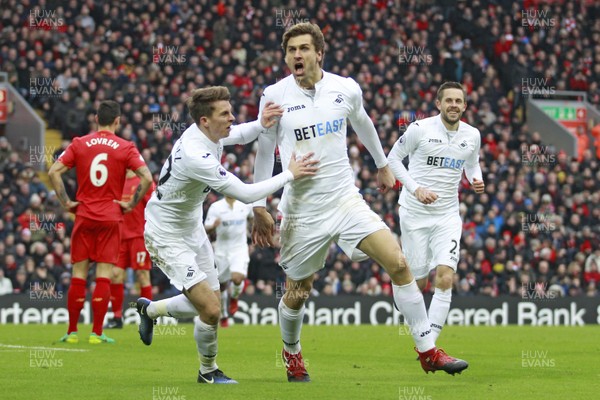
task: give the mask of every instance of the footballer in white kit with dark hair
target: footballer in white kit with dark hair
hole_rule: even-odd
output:
[[[255,181],[259,182],[272,176],[275,148],[278,147],[283,165],[288,162],[293,151],[299,154],[314,153],[319,162],[319,170],[314,177],[285,185],[279,208],[283,216],[281,224],[281,266],[287,275],[286,291],[279,304],[279,320],[283,345],[282,356],[287,368],[287,377],[290,382],[310,382],[301,354],[300,337],[305,302],[312,288],[314,273],[323,268],[331,241],[336,242],[353,261],[370,257],[383,267],[390,276],[393,283],[394,301],[410,325],[423,368],[427,371],[443,370],[453,374],[466,368],[466,362],[451,357],[435,347],[422,295],[406,263],[399,245],[386,225],[366,204],[354,183],[354,176],[348,159],[346,141],[348,120],[373,158],[378,171],[379,188],[385,192],[394,186],[395,180],[384,153],[373,123],[364,109],[361,89],[354,80],[323,71],[324,37],[318,26],[310,23],[298,23],[284,33],[282,44],[286,63],[292,74],[265,89],[260,106],[261,113],[268,101],[280,104],[284,111],[277,124],[259,136],[259,147],[255,163]],[[274,222],[263,201],[254,204],[254,220],[253,239],[259,246],[272,245]]]
[[[389,163],[395,175],[404,184],[399,199],[400,209],[399,213],[402,236],[401,240],[407,260],[421,290],[426,287],[430,272],[436,269],[434,294],[428,312],[433,338],[437,339],[448,315],[451,300],[453,279],[459,260],[462,223],[459,213],[458,188],[464,172],[476,193],[483,193],[484,185],[479,160],[481,137],[479,130],[460,120],[466,108],[466,94],[461,84],[454,82],[445,82],[438,90],[436,104],[441,114],[412,123],[394,145],[388,156]],[[403,164],[405,156],[409,157],[408,171]]]

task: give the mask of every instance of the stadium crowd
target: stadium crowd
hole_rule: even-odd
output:
[[[34,107],[42,110],[50,127],[62,131],[65,147],[71,139],[94,130],[93,115],[100,100],[113,99],[122,104],[122,136],[135,142],[156,179],[173,143],[189,123],[183,100],[192,89],[212,85],[228,86],[238,123],[256,119],[262,89],[287,74],[279,42],[285,26],[308,19],[320,25],[327,40],[324,70],[355,78],[362,88],[365,106],[377,127],[386,155],[409,123],[437,113],[434,102],[437,88],[444,80],[462,81],[468,92],[468,109],[463,118],[482,133],[481,161],[487,193],[475,196],[465,178],[460,195],[464,226],[460,261],[454,287],[457,296],[507,294],[532,298],[548,296],[597,296],[600,282],[600,166],[593,143],[575,160],[546,145],[540,132],[531,132],[526,124],[524,82],[542,82],[545,88],[586,91],[591,103],[600,105],[600,5],[585,6],[566,1],[538,7],[535,1],[475,0],[471,2],[429,1],[307,1],[283,5],[278,1],[141,0],[133,2],[111,1],[71,1],[53,9],[44,1],[6,0],[0,20],[0,70],[8,72],[10,81]],[[73,224],[50,189],[45,186],[27,160],[12,149],[5,137],[0,140],[0,294],[33,290],[66,290],[70,277],[70,234]],[[391,294],[390,278],[374,261],[352,262],[333,244],[326,265],[315,284],[314,295]],[[398,236],[397,189],[383,195],[376,190],[375,167],[369,154],[352,133],[347,137],[350,161],[364,198]],[[278,266],[278,248],[251,247],[248,293],[281,294],[283,275]],[[252,181],[255,144],[225,149],[223,163],[244,180]],[[157,267],[152,270],[155,292],[172,291]],[[74,179],[66,179],[71,198],[75,198]],[[275,195],[270,203],[275,218],[278,199]],[[219,197],[212,192],[205,207]]]

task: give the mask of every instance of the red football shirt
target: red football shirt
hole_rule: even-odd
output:
[[[76,197],[76,201],[80,202],[75,215],[95,220],[106,221],[121,221],[123,217],[122,208],[112,200],[121,199],[124,184],[126,177],[126,169],[136,170],[146,164],[132,142],[123,139],[108,131],[100,131],[74,139],[57,160],[66,166],[76,169],[78,187]]]
[[[146,193],[144,197],[130,213],[125,214],[121,232],[121,239],[125,240],[137,237],[143,237],[144,233],[145,217],[144,213],[147,202],[149,201],[156,185],[153,182],[151,188]],[[140,183],[140,179],[136,176],[129,178],[127,178],[123,189],[122,201],[130,201],[137,188]]]

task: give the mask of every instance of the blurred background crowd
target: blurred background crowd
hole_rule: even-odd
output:
[[[85,0],[55,3],[50,1],[3,0],[0,25],[0,70],[8,72],[10,82],[45,118],[49,127],[62,131],[64,149],[72,138],[92,132],[94,111],[101,100],[114,99],[122,105],[122,125],[119,135],[135,142],[156,179],[175,141],[190,123],[183,101],[190,90],[215,84],[229,87],[238,123],[256,119],[262,89],[287,75],[280,44],[285,27],[297,22],[310,21],[319,24],[326,38],[324,70],[355,78],[363,90],[364,104],[377,129],[386,154],[411,122],[438,113],[434,103],[436,90],[444,80],[463,82],[468,92],[468,107],[463,119],[480,130],[482,137],[481,161],[487,193],[475,195],[464,178],[459,196],[464,227],[460,262],[454,288],[456,295],[575,296],[598,296],[600,253],[600,141],[590,140],[588,149],[572,159],[546,146],[542,133],[527,128],[522,79],[541,79],[549,88],[587,92],[590,103],[600,105],[600,5],[595,2],[554,1],[550,6],[531,1],[490,0],[458,1],[327,1],[285,2],[275,1],[139,0],[134,2]],[[66,291],[70,281],[70,237],[72,221],[29,163],[0,137],[0,294],[25,292],[51,286]],[[392,293],[390,278],[374,261],[352,262],[333,244],[326,263],[315,284],[314,295],[330,296],[352,294],[375,295]],[[376,170],[371,158],[350,128],[347,142],[350,161],[363,197],[399,237],[397,190],[382,195],[376,188]],[[278,266],[278,248],[261,249],[253,246],[246,293],[280,294],[284,275]],[[223,164],[244,180],[251,183],[256,144],[225,149]],[[156,294],[174,290],[156,267],[151,273]],[[33,93],[30,85],[50,82],[53,95]],[[53,10],[52,20],[30,19],[35,10]],[[73,174],[65,181],[73,199],[76,188]],[[277,194],[270,199],[271,212],[276,220]],[[205,203],[206,208],[220,196],[212,192]],[[134,283],[128,283],[129,294],[138,294]]]

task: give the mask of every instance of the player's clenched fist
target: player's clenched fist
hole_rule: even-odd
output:
[[[485,186],[484,182],[475,178],[473,178],[473,181],[472,186],[474,190],[477,194],[481,194],[484,192]]]
[[[386,193],[390,189],[394,187],[396,182],[396,179],[388,164],[384,167],[378,169],[377,177],[378,187],[382,193]]]

